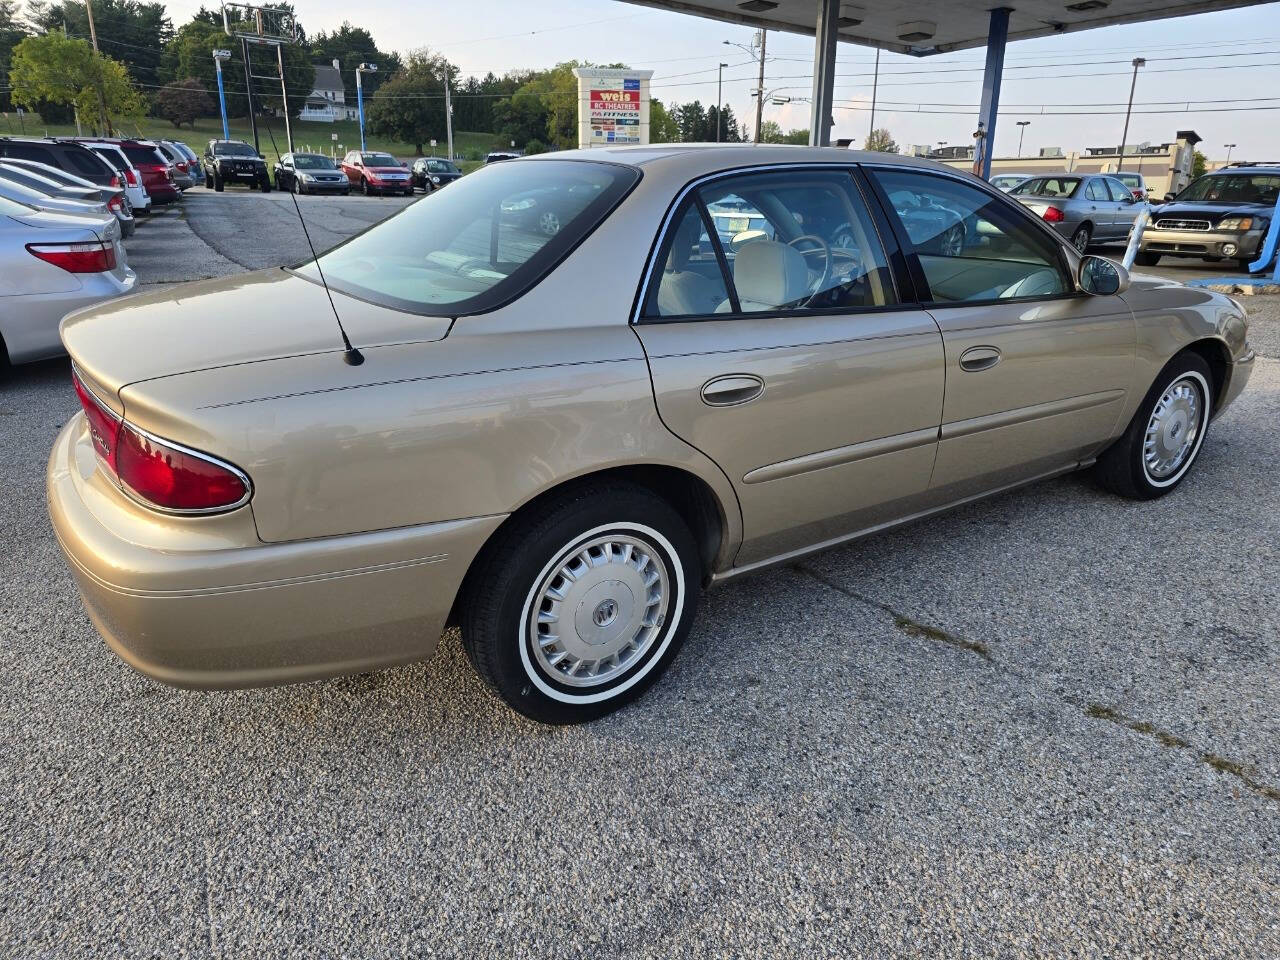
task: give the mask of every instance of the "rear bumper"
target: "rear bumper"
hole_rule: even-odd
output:
[[[1264,235],[1263,231],[1236,232],[1184,230],[1163,230],[1148,226],[1144,231],[1140,246],[1140,252],[1174,256],[1203,257],[1221,257],[1229,259],[1254,259]]]
[[[290,543],[265,544],[255,539],[249,507],[218,517],[174,519],[131,504],[103,475],[88,441],[83,414],[77,414],[59,433],[48,463],[47,490],[51,521],[93,624],[114,652],[141,673],[175,686],[208,689],[264,686],[359,672],[430,657],[470,561],[503,517],[487,517]]]

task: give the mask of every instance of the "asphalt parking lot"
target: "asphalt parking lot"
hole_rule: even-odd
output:
[[[107,651],[84,615],[46,519],[42,472],[55,431],[78,409],[64,360],[18,368],[0,383],[0,525],[0,897],[0,956],[29,958],[500,957],[1280,957],[1280,483],[1280,305],[1253,298],[1254,343],[1262,355],[1245,395],[1213,426],[1197,469],[1174,495],[1150,504],[1121,501],[1074,476],[1024,489],[711,591],[683,654],[642,702],[587,727],[548,730],[516,717],[486,692],[451,635],[431,662],[375,674],[264,691],[183,693],[140,677]],[[128,251],[144,285],[300,260],[307,249],[287,195],[197,191],[141,226]],[[328,247],[406,200],[300,198],[318,247]]]

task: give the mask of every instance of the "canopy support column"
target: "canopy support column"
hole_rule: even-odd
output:
[[[1010,8],[991,9],[979,120],[979,134],[976,138],[975,151],[974,173],[984,179],[990,178],[1005,52],[1007,42]]]
[[[811,126],[809,140],[810,146],[830,146],[831,135],[837,40],[837,23],[840,11],[840,0],[818,0],[818,16],[815,33],[815,51],[813,85],[811,103]]]

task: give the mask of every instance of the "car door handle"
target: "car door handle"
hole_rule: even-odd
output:
[[[959,362],[961,369],[968,372],[977,372],[990,369],[1001,361],[1001,353],[998,348],[990,346],[976,346],[968,349],[962,353]]]
[[[764,381],[754,375],[727,375],[712,379],[701,387],[701,397],[704,403],[711,406],[728,406],[746,403],[758,398],[764,392]]]

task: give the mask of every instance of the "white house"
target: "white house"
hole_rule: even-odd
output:
[[[335,59],[331,65],[315,65],[314,89],[305,101],[298,118],[304,121],[333,122],[339,120],[356,120],[357,111],[354,105],[347,105],[345,98],[345,89],[341,74],[339,61]]]

